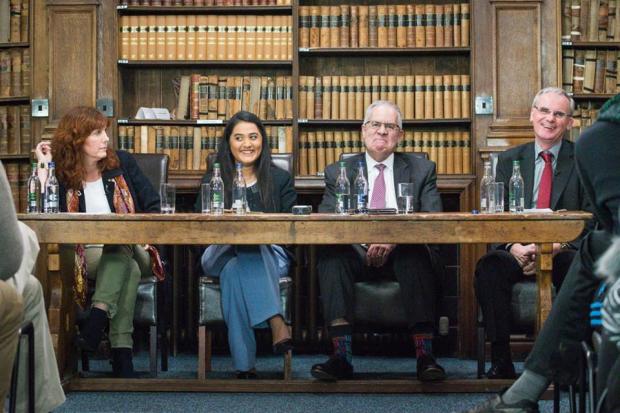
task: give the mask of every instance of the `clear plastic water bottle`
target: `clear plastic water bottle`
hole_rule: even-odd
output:
[[[521,176],[520,171],[520,162],[516,159],[513,163],[513,172],[509,182],[509,206],[510,212],[519,213],[524,211],[524,182]]]
[[[32,172],[27,182],[28,198],[27,213],[39,213],[41,210],[41,183],[38,176],[38,170],[37,163],[33,161],[32,166]]]
[[[495,200],[494,187],[490,184],[494,184],[494,179],[492,171],[492,165],[490,161],[484,161],[484,174],[481,180],[480,185],[480,214],[495,213]]]
[[[365,166],[363,162],[359,160],[358,165],[358,173],[356,178],[354,182],[355,200],[355,208],[357,213],[364,214],[368,213],[368,183],[364,175]]]
[[[49,162],[48,167],[48,177],[45,186],[44,196],[45,202],[44,213],[59,213],[59,186],[58,181],[55,175],[55,162]]]
[[[214,164],[213,174],[212,178],[210,182],[211,190],[211,211],[213,215],[222,215],[224,211],[224,184],[221,175],[220,166],[218,162]]]
[[[349,207],[350,189],[350,184],[347,175],[346,167],[345,162],[340,162],[340,174],[336,181],[336,186],[335,190],[336,196],[336,213],[343,214],[348,214]]]
[[[233,181],[232,196],[232,208],[236,215],[244,215],[246,212],[247,204],[247,200],[246,195],[247,193],[245,180],[243,176],[243,166],[240,162],[236,162],[236,175]]]

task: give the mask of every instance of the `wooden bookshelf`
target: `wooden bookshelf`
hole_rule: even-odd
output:
[[[14,42],[10,43],[0,43],[0,49],[15,48],[26,48],[30,47],[30,43],[28,42]]]
[[[31,97],[27,96],[9,96],[7,97],[0,97],[0,104],[18,104],[29,103]]]
[[[372,47],[350,48],[323,48],[307,47],[309,48],[300,47],[298,51],[300,56],[309,55],[324,55],[328,56],[332,55],[336,56],[343,55],[355,55],[368,56],[379,55],[383,56],[388,55],[438,55],[466,54],[470,53],[470,47],[442,47],[398,48],[394,47],[386,48]]]
[[[118,119],[117,122],[119,125],[138,126],[142,125],[163,126],[169,125],[184,126],[226,126],[226,120],[213,119],[195,120],[161,120],[139,119]],[[292,120],[263,120],[262,123],[267,126],[292,126]]]
[[[117,5],[117,12],[122,15],[125,14],[219,14],[223,15],[232,14],[241,14],[260,15],[265,14],[284,15],[291,14],[292,6],[279,5],[251,6],[173,6],[169,7],[159,6],[129,6]]]

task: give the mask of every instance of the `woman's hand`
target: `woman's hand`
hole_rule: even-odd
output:
[[[46,167],[47,165],[52,159],[51,145],[50,141],[41,141],[36,145],[35,151],[37,158],[38,163],[44,163]]]

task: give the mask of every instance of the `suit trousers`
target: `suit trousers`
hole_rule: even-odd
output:
[[[525,363],[525,368],[544,376],[552,380],[556,373],[560,373],[559,378],[564,381],[574,378],[578,364],[577,359],[581,353],[580,342],[584,340],[588,340],[591,335],[590,320],[590,306],[595,292],[601,281],[594,273],[594,265],[597,259],[604,253],[611,243],[611,235],[604,231],[591,231],[583,240],[563,282],[562,287],[555,299],[549,315],[537,337],[533,348]]]
[[[478,302],[481,307],[485,324],[487,337],[492,343],[504,343],[508,346],[512,321],[511,299],[513,285],[522,281],[530,281],[535,282],[535,276],[530,277],[525,276],[517,260],[508,252],[504,250],[494,250],[489,252],[478,261],[475,273],[475,290]],[[553,258],[552,280],[557,292],[577,251],[566,249],[559,252]]]
[[[0,409],[3,405],[10,386],[12,368],[14,363],[18,339],[17,332],[23,320],[23,306],[21,297],[12,285],[4,281],[0,280],[0,366],[3,366],[0,370]]]
[[[345,318],[349,323],[354,324],[354,310],[355,306],[354,287],[354,282],[380,278],[388,278],[395,279],[399,282],[402,296],[402,304],[411,330],[418,324],[433,326],[436,320],[437,297],[440,285],[433,268],[431,254],[427,245],[412,244],[410,245],[397,245],[391,253],[387,262],[380,268],[369,267],[365,265],[365,259],[359,251],[359,246],[345,245],[332,245],[319,248],[317,266],[323,310],[324,319],[327,325],[339,318]]]

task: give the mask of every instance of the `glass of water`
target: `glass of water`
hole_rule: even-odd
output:
[[[494,212],[499,213],[505,212],[504,211],[504,183],[502,182],[495,182],[494,185],[495,208]]]
[[[176,189],[174,185],[170,183],[162,183],[160,186],[160,205],[161,213],[168,214],[173,214],[175,211]]]
[[[209,183],[202,183],[201,186],[201,209],[202,213],[209,213],[211,212],[210,203],[211,192],[211,188]]]
[[[397,205],[399,214],[408,214],[413,213],[414,208],[413,207],[413,183],[398,183]]]

